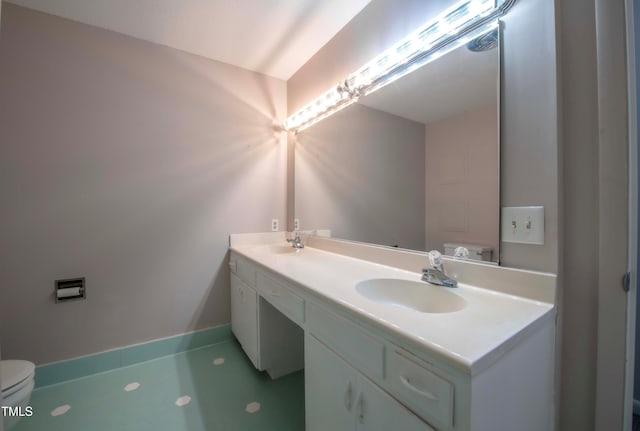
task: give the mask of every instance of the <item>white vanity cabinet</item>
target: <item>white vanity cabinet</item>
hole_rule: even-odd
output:
[[[274,379],[300,369],[304,367],[303,344],[303,331],[300,325],[304,317],[304,301],[272,278],[265,275],[263,271],[259,271],[254,263],[235,253],[231,253],[229,264],[231,271],[230,281],[231,317],[231,328],[246,354],[257,369],[266,372]]]
[[[395,429],[405,431],[435,431],[362,374],[350,366],[345,361],[309,333],[305,339],[305,383],[306,431],[387,431]]]
[[[407,431],[435,431],[366,376],[381,382],[384,376],[385,344],[381,339],[365,331],[356,324],[334,314],[315,302],[306,300],[287,282],[239,255],[232,253],[230,258],[231,276],[231,320],[232,330],[256,369],[267,371],[273,379],[305,367],[307,430],[331,431],[352,430],[385,431],[392,429]],[[332,348],[327,347],[311,334],[315,334]]]
[[[353,262],[332,254],[321,255],[311,249],[284,259],[281,254],[269,257],[265,252],[245,253],[230,251],[232,330],[257,369],[266,370],[273,379],[305,367],[306,431],[376,430],[429,431],[553,431],[554,314],[542,312],[511,337],[511,342],[498,348],[490,347],[480,367],[473,368],[443,354],[428,343],[406,337],[402,331],[379,324],[377,317],[363,309],[345,307],[341,303],[352,284],[334,290],[330,297],[325,290],[311,288],[322,275],[314,259],[323,259],[329,275],[326,290],[340,282],[340,269],[348,276]],[[438,324],[439,331],[450,331],[450,325],[461,325],[459,315],[454,319],[425,317],[426,324]],[[528,310],[540,308],[547,310],[538,303],[508,303],[503,307],[521,306]],[[393,270],[372,265],[363,269],[364,273]],[[485,320],[493,317],[472,305],[468,307]],[[473,325],[464,325],[465,330],[483,336]],[[476,300],[495,301],[493,293]],[[497,331],[506,323],[497,320]],[[473,290],[468,295],[481,295]],[[281,262],[291,262],[291,268]],[[507,297],[501,301],[514,301]]]
[[[434,430],[400,404],[404,404],[425,421],[433,425],[438,424],[440,430],[449,430],[453,428],[454,412],[454,384],[437,374],[436,370],[411,359],[411,355],[392,343],[381,338],[370,331],[314,302],[307,302],[307,335],[305,342],[307,372],[314,374],[309,368],[313,354],[319,349],[308,346],[314,344],[312,340],[317,340],[341,358],[341,362],[348,364],[350,369],[357,369],[358,380],[365,389],[372,384],[368,400],[363,402],[370,407],[365,409],[369,414],[369,418],[376,417],[375,422],[371,419],[364,422],[371,426],[375,423],[387,423],[384,416],[392,417],[399,416],[391,423],[407,421],[417,424],[412,426],[406,425],[408,430],[419,429]],[[316,384],[323,384],[320,378],[307,382],[307,396],[315,401]],[[328,370],[322,370],[324,374],[328,376]]]

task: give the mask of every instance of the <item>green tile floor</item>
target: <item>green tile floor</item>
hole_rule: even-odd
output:
[[[104,431],[108,430],[163,431],[251,431],[304,431],[304,372],[300,371],[273,381],[264,373],[257,372],[246,357],[236,340],[221,343],[54,385],[38,388],[33,392],[30,404],[34,412],[34,416],[23,418],[11,431]],[[53,415],[66,410],[63,414]]]

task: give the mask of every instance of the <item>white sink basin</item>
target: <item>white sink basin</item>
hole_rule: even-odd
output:
[[[425,313],[449,313],[461,310],[466,307],[468,301],[445,287],[432,285],[428,283],[397,279],[371,279],[360,282],[356,285],[356,291],[370,300],[381,303],[406,308]]]
[[[260,246],[255,249],[268,254],[287,254],[299,252],[304,249],[296,249],[290,245],[286,245],[274,245]]]

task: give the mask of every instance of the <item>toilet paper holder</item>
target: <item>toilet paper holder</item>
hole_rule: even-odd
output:
[[[85,280],[84,276],[79,278],[63,279],[55,281],[55,288],[54,295],[56,303],[72,301],[86,298],[86,291]]]

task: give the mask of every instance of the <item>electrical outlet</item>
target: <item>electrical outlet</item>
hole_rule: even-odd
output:
[[[300,219],[296,218],[294,220],[294,231],[299,231],[300,229]]]
[[[501,242],[544,245],[544,207],[540,206],[531,206],[529,207],[503,207],[501,215]]]
[[[271,224],[271,231],[273,231],[275,232],[279,230],[279,223],[278,219],[272,219]]]

